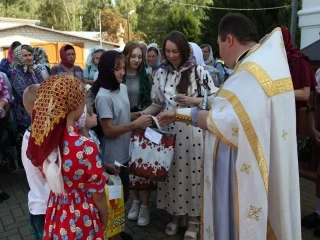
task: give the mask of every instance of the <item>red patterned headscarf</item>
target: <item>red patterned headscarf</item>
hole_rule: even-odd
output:
[[[44,81],[39,88],[33,110],[32,117],[32,128],[27,151],[28,158],[32,161],[33,165],[41,167],[44,161],[57,146],[60,142],[66,127],[66,118],[68,113],[78,108],[80,104],[84,101],[85,86],[76,78],[72,76],[52,76]]]

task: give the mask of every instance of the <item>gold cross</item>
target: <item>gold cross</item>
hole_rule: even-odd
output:
[[[207,229],[206,227],[206,232],[207,234],[209,239],[211,239],[213,236],[213,234],[211,230],[211,229],[210,225]]]
[[[237,128],[232,128],[232,136],[235,137],[236,136],[237,138],[238,134],[239,129]]]
[[[241,172],[243,172],[249,175],[251,167],[252,166],[244,163],[242,165]]]
[[[260,206],[260,208],[250,205],[250,207],[247,218],[253,219],[254,220],[259,221],[259,216],[261,212],[262,208]]]
[[[207,177],[205,181],[205,182],[207,186],[207,188],[210,188],[211,187],[211,183],[208,176]]]
[[[219,113],[224,111],[225,105],[224,105],[222,106],[221,106],[219,111],[217,112]]]
[[[282,137],[285,141],[288,134],[284,129],[283,132]]]

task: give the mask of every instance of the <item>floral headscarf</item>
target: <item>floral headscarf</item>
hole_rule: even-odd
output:
[[[11,45],[8,51],[8,55],[7,59],[10,64],[14,63],[13,62],[14,54],[14,52]]]
[[[60,76],[56,75],[50,77],[42,83],[38,91],[36,100],[34,105],[32,117],[32,131],[29,140],[27,155],[35,166],[41,166],[45,160],[50,154],[59,144],[64,131],[66,127],[66,118],[68,113],[78,108],[78,107],[84,100],[85,87],[83,85],[78,79],[72,76]]]
[[[34,63],[37,64],[41,64],[49,68],[50,68],[50,63],[49,65],[48,57],[46,52],[43,48],[39,47],[35,47],[34,50],[33,59],[34,57]]]
[[[22,55],[22,51],[21,51],[23,46],[29,46],[27,45],[21,45],[17,47],[16,48],[14,51],[14,55],[13,64],[14,66],[18,66],[18,65],[22,66],[25,73],[29,70],[32,74],[33,73],[32,66],[28,66],[24,64],[23,58]]]
[[[172,64],[169,62],[165,60],[161,63],[160,68],[164,69],[171,73],[173,73],[175,71],[180,72],[180,73],[195,66],[196,66],[196,60],[194,56],[190,56],[188,60],[181,66],[180,65],[179,69],[175,70]]]

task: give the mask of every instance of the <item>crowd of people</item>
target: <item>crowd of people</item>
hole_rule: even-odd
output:
[[[198,45],[189,41],[183,33],[176,31],[169,33],[160,48],[156,43],[128,42],[123,50],[105,50],[99,46],[91,49],[83,69],[75,64],[76,54],[74,47],[68,43],[60,48],[61,62],[51,68],[45,50],[39,47],[34,47],[15,41],[10,47],[7,58],[1,59],[0,68],[0,173],[13,174],[19,168],[25,170],[30,188],[28,203],[30,214],[30,230],[34,239],[103,239],[108,219],[107,199],[104,190],[110,175],[119,175],[122,181],[124,202],[128,201],[130,193],[134,200],[126,218],[143,227],[150,223],[149,199],[151,191],[157,190],[157,208],[167,211],[173,217],[164,230],[166,235],[176,235],[180,226],[186,226],[184,240],[193,240],[200,236],[205,239],[231,240],[240,239],[301,239],[297,141],[300,108],[310,105],[310,121],[317,145],[320,137],[317,126],[317,81],[307,57],[293,47],[289,31],[283,26],[272,26],[260,40],[256,28],[250,19],[241,14],[227,14],[221,21],[218,28],[218,42],[221,59],[214,57],[212,47],[207,44]],[[151,116],[156,116],[162,126],[176,137],[175,152],[166,181],[157,183],[146,179],[141,179],[150,188],[136,189],[132,183],[134,177],[127,170],[130,159],[130,141],[132,130],[151,127],[153,123]],[[301,222],[303,226],[316,228],[315,235],[320,236],[320,194],[317,210]],[[133,239],[130,235],[122,232],[111,239]],[[10,196],[0,188],[0,202],[7,200]]]

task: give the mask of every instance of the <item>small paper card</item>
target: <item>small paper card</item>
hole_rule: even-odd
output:
[[[109,190],[109,200],[118,199],[122,197],[122,185],[111,185],[113,186],[108,186]]]
[[[148,139],[156,144],[159,144],[161,140],[162,136],[163,135],[155,131],[148,127],[145,132],[145,137],[148,138]]]
[[[126,168],[128,167],[122,164],[117,161],[115,161],[114,164],[115,165],[119,167],[123,167]]]

